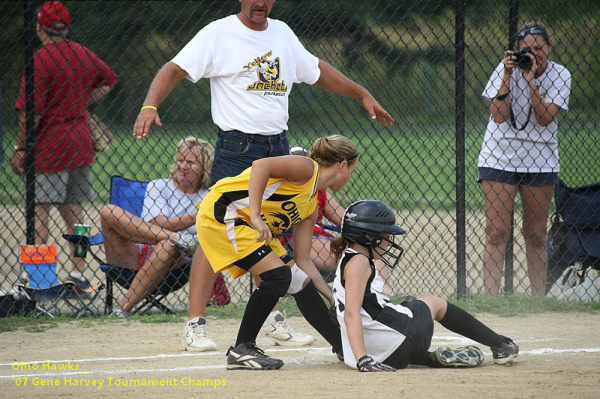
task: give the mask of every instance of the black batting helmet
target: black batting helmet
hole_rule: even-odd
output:
[[[395,222],[395,215],[392,209],[388,205],[381,201],[375,200],[362,200],[354,203],[347,208],[342,223],[342,236],[352,242],[362,245],[371,249],[377,248],[383,240],[387,241],[391,244],[389,249],[383,253],[396,259],[393,264],[382,257],[384,261],[389,267],[394,268],[402,255],[403,249],[393,241],[393,236],[406,234],[406,230]],[[384,237],[385,232],[391,236],[391,240]],[[396,249],[395,253],[389,250]]]

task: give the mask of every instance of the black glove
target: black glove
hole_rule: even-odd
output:
[[[370,356],[367,355],[360,358],[357,364],[357,367],[360,372],[394,372],[397,370],[392,367],[376,361]]]
[[[336,327],[340,328],[340,325],[337,316],[336,307],[337,306],[333,305],[329,308],[329,316],[331,320]]]

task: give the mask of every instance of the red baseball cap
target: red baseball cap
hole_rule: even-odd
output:
[[[49,33],[60,34],[69,28],[71,21],[71,16],[66,6],[59,1],[49,1],[44,3],[38,14],[38,21]]]

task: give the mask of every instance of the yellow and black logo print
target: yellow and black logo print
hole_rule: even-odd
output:
[[[257,70],[257,81],[247,87],[248,92],[249,91],[281,92],[277,95],[283,95],[287,90],[287,86],[284,80],[280,81],[281,75],[280,61],[279,57],[272,59],[272,50],[262,56],[257,58],[242,67],[248,71]]]

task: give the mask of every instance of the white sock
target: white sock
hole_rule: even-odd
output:
[[[70,273],[70,277],[78,279],[81,279],[85,276],[81,272],[75,269],[76,270],[71,271]]]
[[[272,311],[268,316],[263,326],[267,326],[271,324],[276,322],[275,317],[280,314],[279,310],[275,310],[277,311]]]

